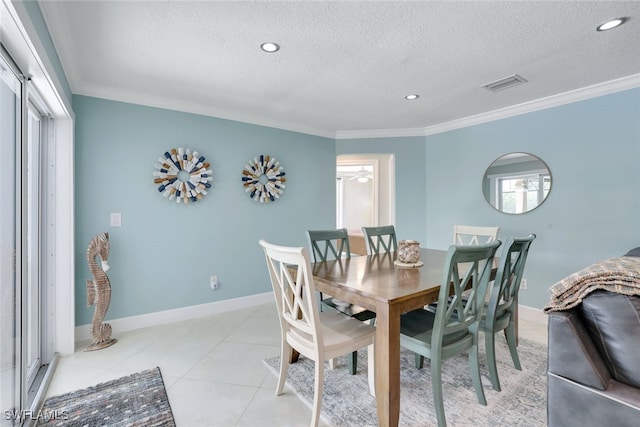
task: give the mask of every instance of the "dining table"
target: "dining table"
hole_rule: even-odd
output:
[[[380,426],[391,427],[398,426],[400,413],[400,323],[402,314],[425,306],[432,302],[437,301],[447,254],[446,250],[421,248],[420,262],[422,266],[396,266],[396,252],[385,253],[319,262],[311,265],[315,285],[317,290],[349,303],[368,309],[376,313],[375,325],[376,329],[374,362],[375,366],[375,388],[378,422]]]

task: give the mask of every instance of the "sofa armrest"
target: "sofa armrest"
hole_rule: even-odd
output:
[[[570,379],[581,384],[601,390],[606,390],[611,381],[611,375],[581,321],[578,314],[575,310],[569,310],[549,313],[548,326],[548,372]]]

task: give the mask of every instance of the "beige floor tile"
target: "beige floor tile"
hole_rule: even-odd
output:
[[[185,374],[185,378],[213,381],[259,387],[263,382],[268,372],[267,367],[262,361],[279,353],[279,347],[225,341],[209,353],[206,357],[196,364]]]
[[[258,306],[200,318],[126,332],[113,332],[119,342],[109,348],[93,352],[84,352],[89,342],[77,343],[75,354],[61,358],[49,389],[46,393],[47,397],[68,392],[158,366],[161,370],[178,427],[207,426],[254,427],[307,426],[310,420],[312,410],[285,386],[285,392],[280,396],[275,396],[276,376],[268,370],[262,360],[280,354],[280,328],[274,302]],[[547,324],[522,319],[519,326],[521,336],[545,344],[547,340]],[[321,426],[327,427],[327,422],[321,422]]]
[[[177,426],[220,427],[231,427],[237,425],[242,415],[258,391],[258,388],[231,384],[220,383],[183,378],[167,389],[168,396]]]
[[[275,396],[275,384],[273,389],[269,389],[261,388],[256,394],[237,425],[239,427],[304,427],[308,426],[311,419],[311,408],[299,399],[291,390],[287,389],[279,396]],[[327,422],[321,419],[320,426],[331,426]]]

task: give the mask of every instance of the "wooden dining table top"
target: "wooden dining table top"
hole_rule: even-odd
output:
[[[357,256],[347,259],[334,260],[312,264],[312,271],[317,289],[340,299],[344,299],[373,311],[376,309],[375,301],[390,304],[397,304],[407,300],[426,299],[434,302],[438,296],[447,250],[441,250],[421,248],[421,261],[423,265],[419,267],[399,267],[394,264],[397,252],[366,256]]]

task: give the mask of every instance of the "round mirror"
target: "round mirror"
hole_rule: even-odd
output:
[[[485,172],[482,184],[483,193],[488,202],[499,211],[509,214],[519,214],[528,212],[539,206],[547,197],[550,191],[552,181],[549,168],[540,158],[528,153],[518,152],[504,155],[494,161]]]

